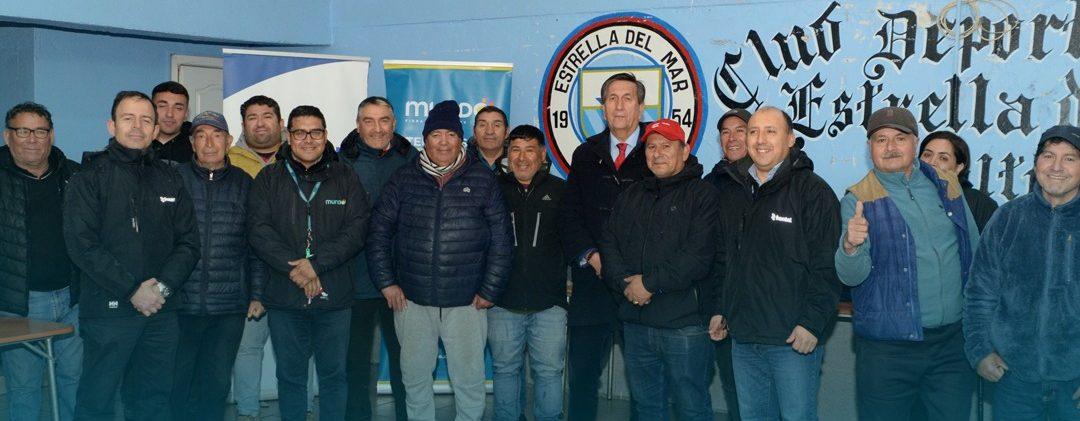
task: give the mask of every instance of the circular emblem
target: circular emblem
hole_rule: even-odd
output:
[[[707,104],[703,99],[700,80],[701,70],[695,55],[683,37],[668,24],[651,15],[636,13],[619,13],[597,17],[576,28],[557,48],[546,69],[540,94],[539,109],[541,125],[547,139],[548,151],[552,161],[564,176],[568,173],[574,149],[588,138],[603,131],[606,126],[603,115],[602,84],[609,76],[622,72],[632,73],[646,88],[642,121],[670,118],[679,122],[688,136],[688,141],[695,152],[703,131],[702,123],[707,113]]]

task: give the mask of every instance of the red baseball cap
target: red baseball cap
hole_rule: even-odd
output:
[[[686,143],[685,133],[680,124],[672,119],[661,119],[647,125],[641,139],[646,141],[651,134],[659,134],[668,140]]]

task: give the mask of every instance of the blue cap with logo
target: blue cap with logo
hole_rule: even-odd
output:
[[[195,116],[191,123],[192,130],[201,125],[208,125],[227,132],[229,131],[225,117],[220,113],[213,111],[204,111]]]

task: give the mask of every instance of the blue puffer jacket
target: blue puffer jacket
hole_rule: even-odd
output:
[[[246,201],[253,179],[239,168],[227,163],[224,168],[212,171],[202,167],[193,160],[177,168],[193,202],[201,241],[200,259],[178,295],[183,298],[180,313],[191,315],[216,315],[246,313],[251,299],[261,299],[264,285],[268,276],[268,270],[249,247],[246,234]]]
[[[986,226],[972,265],[971,278],[965,288],[966,299],[963,324],[967,357],[973,366],[992,352],[998,353],[1009,367],[1008,375],[1015,375],[1026,382],[1065,381],[1080,378],[1080,276],[1080,248],[1076,244],[1080,239],[1080,198],[1052,208],[1043,196],[1040,187],[1036,184],[1030,193],[1005,204],[998,209]]]
[[[470,305],[477,294],[493,303],[503,291],[511,269],[513,247],[510,222],[500,189],[490,170],[469,156],[441,189],[437,181],[420,168],[418,159],[414,159],[398,170],[384,188],[372,214],[367,255],[373,281],[379,289],[397,284],[402,288],[407,299],[424,306],[451,307]]]

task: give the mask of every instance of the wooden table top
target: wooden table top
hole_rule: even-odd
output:
[[[65,324],[20,318],[12,318],[0,317],[0,345],[4,345],[36,340],[67,334],[74,332],[74,327],[70,325]]]

